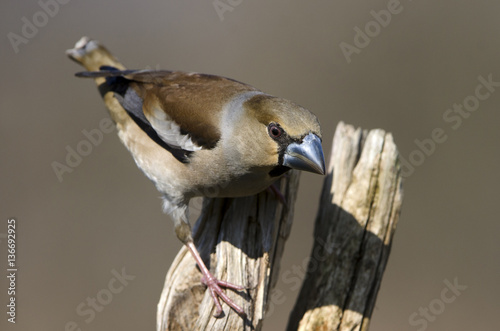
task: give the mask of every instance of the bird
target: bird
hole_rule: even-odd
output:
[[[201,281],[208,289],[216,307],[215,317],[222,315],[221,299],[239,314],[245,317],[245,312],[226,295],[222,288],[241,291],[244,287],[216,279],[205,265],[193,241],[188,205],[193,197],[239,197],[253,195],[267,189],[291,169],[295,169],[325,175],[325,165],[319,120],[312,112],[288,100],[267,94],[247,84],[221,76],[191,72],[160,70],[128,70],[98,41],[83,36],[66,54],[73,60],[84,67],[86,71],[76,73],[76,77],[93,78],[116,126],[119,138],[132,155],[137,165],[154,184],[162,196],[164,212],[172,217],[176,235],[191,253],[202,273]]]

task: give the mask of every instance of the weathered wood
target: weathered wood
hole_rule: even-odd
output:
[[[289,320],[288,330],[367,330],[390,250],[392,239],[399,216],[402,200],[402,186],[398,153],[391,134],[381,130],[363,131],[340,122],[335,134],[328,174],[325,180],[314,232],[315,239],[309,262],[307,274],[297,301]]]
[[[183,246],[168,271],[158,307],[157,316],[157,330],[257,330],[261,328],[270,292],[276,282],[284,244],[289,235],[293,218],[293,210],[298,184],[299,172],[291,171],[289,175],[280,181],[280,190],[287,202],[286,206],[280,203],[273,193],[263,192],[255,196],[232,199],[204,199],[202,212],[193,230],[195,243],[207,265],[218,279],[227,281],[234,284],[246,286],[248,290],[239,293],[229,290],[225,290],[229,297],[242,307],[247,314],[247,318],[242,318],[222,302],[224,317],[214,318],[214,305],[209,293],[200,281],[201,274],[188,250]]]

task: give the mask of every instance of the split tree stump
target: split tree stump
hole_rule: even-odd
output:
[[[368,330],[368,326],[389,254],[393,236],[399,217],[402,199],[401,173],[397,150],[391,134],[380,130],[364,131],[339,122],[334,138],[328,173],[324,183],[314,234],[315,239],[305,280],[295,306],[290,316],[288,330]]]

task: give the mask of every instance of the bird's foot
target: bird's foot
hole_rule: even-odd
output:
[[[238,291],[246,289],[242,286],[235,285],[227,282],[216,279],[209,271],[208,273],[203,276],[201,280],[202,283],[207,286],[208,289],[216,307],[215,317],[220,317],[222,313],[222,307],[219,298],[220,298],[240,315],[243,316],[247,316],[243,309],[239,306],[226,295],[221,288],[222,287],[233,290]]]
[[[228,282],[219,280],[214,276],[210,272],[204,263],[196,247],[192,241],[188,241],[186,245],[191,252],[203,275],[201,281],[208,289],[216,307],[215,317],[220,317],[222,313],[222,307],[219,298],[220,298],[233,309],[242,317],[246,317],[246,314],[243,309],[239,306],[225,294],[221,288],[222,287],[238,291],[244,290],[245,287],[232,284]]]

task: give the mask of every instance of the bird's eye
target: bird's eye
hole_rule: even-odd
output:
[[[268,127],[268,132],[270,137],[274,139],[278,138],[282,135],[283,131],[283,129],[276,124],[275,123],[271,123]]]

